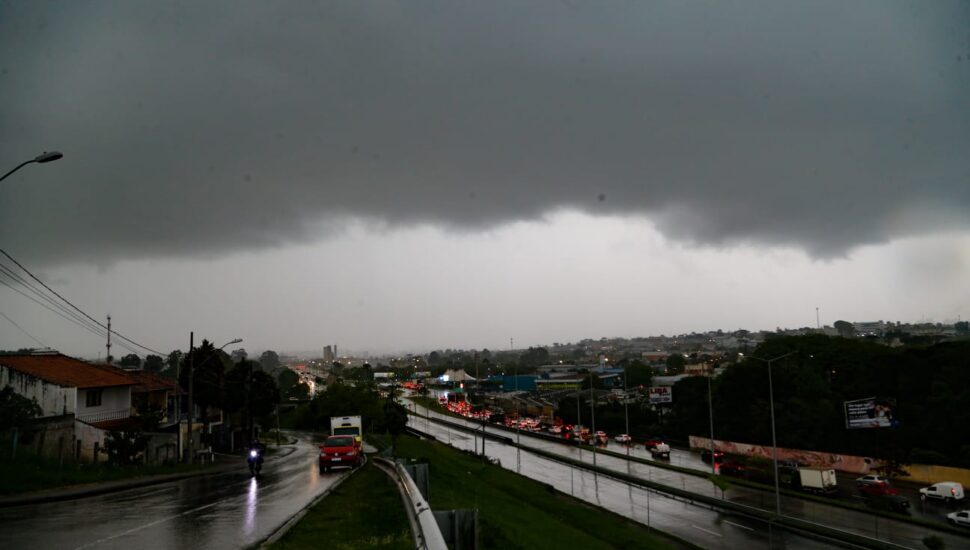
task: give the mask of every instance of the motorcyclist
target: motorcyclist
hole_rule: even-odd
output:
[[[257,439],[253,440],[247,449],[247,461],[251,463],[251,467],[255,465],[261,465],[263,461],[263,456],[267,447]]]

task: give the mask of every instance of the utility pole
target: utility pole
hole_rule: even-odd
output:
[[[711,460],[712,474],[717,475],[714,439],[712,394],[711,389],[711,378],[712,374],[708,372],[707,379],[708,400],[709,408],[710,432],[710,444]]]
[[[819,307],[815,307],[816,311],[817,325],[817,329],[820,329],[820,322],[819,311]]]
[[[111,355],[110,351],[111,345],[111,318],[110,313],[107,317],[107,331],[106,354],[106,363],[109,364],[111,363]]]
[[[188,435],[186,463],[192,464],[193,442],[192,436],[193,432],[194,410],[193,396],[194,378],[193,366],[194,358],[194,332],[190,332],[189,367],[188,374],[189,398],[188,406],[189,410],[188,415],[188,426],[187,431]]]
[[[595,429],[595,399],[593,379],[593,371],[590,369],[590,378],[591,410],[591,427],[590,431],[592,436],[593,448],[593,463],[596,467],[596,455],[597,437]]]

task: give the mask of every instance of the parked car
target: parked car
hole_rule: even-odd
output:
[[[942,500],[947,504],[964,499],[964,489],[961,483],[955,482],[940,482],[927,487],[919,489],[921,500],[934,499]]]
[[[883,476],[872,474],[860,477],[855,480],[857,487],[861,487],[867,485],[882,485],[890,483],[889,479]]]
[[[707,449],[701,453],[701,460],[707,463],[711,463],[712,459],[712,455],[711,450]],[[715,450],[713,454],[713,458],[714,462],[718,463],[722,462],[724,455],[722,451]]]
[[[320,447],[319,462],[319,470],[321,474],[325,473],[334,467],[345,467],[355,468],[361,465],[363,460],[363,453],[357,444],[353,435],[336,435],[334,436],[329,436]]]
[[[966,526],[970,526],[970,510],[961,510],[963,511],[953,512],[947,515],[948,521],[955,525]]]
[[[615,441],[622,444],[629,444],[632,440],[631,436],[627,434],[620,434],[614,437]]]

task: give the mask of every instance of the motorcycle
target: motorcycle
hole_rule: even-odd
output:
[[[263,461],[263,454],[261,449],[253,448],[248,451],[247,462],[252,476],[256,476],[259,474]]]

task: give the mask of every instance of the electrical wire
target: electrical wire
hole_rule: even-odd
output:
[[[85,317],[107,331],[107,327],[92,317],[55,291],[42,281],[4,250],[0,248],[0,252],[15,264],[35,281]],[[157,355],[164,356],[165,354],[136,342],[116,331],[110,331],[119,338],[132,344],[137,347],[148,351]],[[127,349],[127,346],[121,345]]]
[[[75,319],[80,323],[96,331],[103,337],[106,333],[101,328],[91,323],[78,314],[35,287],[27,281],[4,265],[0,262],[0,275],[4,275],[18,283],[32,292],[38,297],[44,300],[61,311]]]
[[[1,316],[17,328],[31,339],[42,346],[42,347],[49,348],[49,346],[32,335],[25,329],[18,324],[9,317],[2,312],[0,312],[0,316]]]

